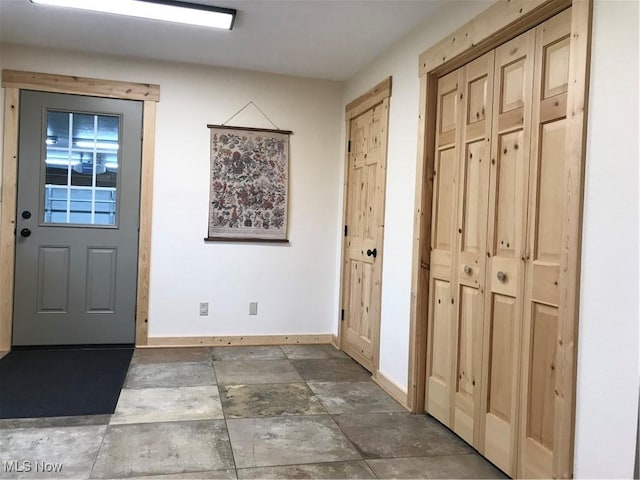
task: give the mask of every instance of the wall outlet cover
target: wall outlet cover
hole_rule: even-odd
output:
[[[208,314],[208,309],[209,305],[208,302],[200,302],[199,306],[199,310],[200,316],[207,316]]]

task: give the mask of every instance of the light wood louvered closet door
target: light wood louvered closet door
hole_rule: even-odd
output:
[[[444,423],[510,476],[553,477],[554,456],[568,454],[566,446],[558,448],[554,402],[557,395],[555,361],[561,328],[557,310],[561,301],[558,281],[564,192],[562,186],[565,144],[564,128],[569,57],[570,11],[566,11],[438,80],[430,273],[426,411]]]

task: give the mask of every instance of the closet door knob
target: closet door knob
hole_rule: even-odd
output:
[[[468,265],[464,265],[464,273],[467,273],[465,274],[470,275],[472,272],[472,270],[470,266]]]
[[[505,282],[507,277],[505,273],[501,271],[498,271],[497,276],[498,280],[501,282]]]

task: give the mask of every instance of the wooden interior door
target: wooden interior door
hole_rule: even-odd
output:
[[[454,380],[453,376],[454,334],[453,323],[454,313],[453,296],[454,258],[456,237],[454,233],[458,193],[457,181],[459,142],[459,115],[461,104],[462,68],[439,79],[437,87],[437,112],[434,169],[434,200],[432,206],[432,219],[429,289],[430,295],[428,309],[430,321],[428,327],[428,352],[426,374],[426,383],[425,410],[446,425],[451,427],[451,400]]]
[[[522,368],[518,476],[528,478],[552,478],[554,470],[553,464],[559,423],[572,420],[557,418],[555,405],[562,389],[558,384],[558,352],[562,349],[561,333],[559,327],[559,306],[562,298],[559,285],[562,237],[563,198],[570,194],[563,186],[565,164],[566,120],[571,22],[570,8],[536,28],[535,74],[533,110],[529,212],[528,251],[526,258],[526,270],[522,354]],[[566,450],[570,446],[559,446]]]
[[[345,232],[345,251],[342,286],[343,290],[342,349],[371,372],[377,371],[379,341],[382,270],[382,255],[384,228],[384,202],[385,198],[388,109],[389,97],[352,119],[349,128],[349,138],[346,223]]]
[[[454,351],[453,416],[452,429],[470,444],[478,444],[481,395],[482,335],[483,331],[487,222],[490,165],[491,165],[490,149],[493,102],[494,51],[492,51],[463,67],[462,110],[458,116],[461,136],[461,149],[459,157],[459,178],[457,218],[456,264],[454,298],[455,316],[454,327]]]
[[[515,475],[515,443],[518,423],[517,419],[520,348],[524,279],[529,163],[535,32],[529,31],[495,49],[494,94],[488,228],[483,359],[481,437],[479,449],[490,460],[510,475]]]

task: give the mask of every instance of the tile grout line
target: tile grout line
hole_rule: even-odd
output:
[[[324,465],[341,464],[363,462],[367,465],[376,478],[379,478],[367,463],[364,458],[359,460],[338,460],[322,462],[317,462],[297,463],[287,464],[267,465],[250,467],[246,467],[237,469],[238,470],[245,470],[260,469],[271,468],[292,467],[299,466],[320,465]]]
[[[98,457],[105,442],[106,437],[109,429],[111,419],[110,415],[109,421],[105,426],[104,435],[103,433],[102,439],[98,448],[96,451],[96,454],[91,466],[91,469],[89,470],[89,474],[86,478],[90,479],[94,478],[93,474]]]
[[[306,414],[298,415],[290,415],[293,417],[299,417],[303,416],[310,417],[316,417],[327,416],[338,429],[361,458],[359,461],[363,461],[367,466],[376,479],[378,478],[372,468],[366,463],[365,459],[360,450],[342,430],[333,418],[322,401],[309,386],[309,381],[305,379],[295,366],[289,357],[288,357],[284,351],[287,362],[299,373],[306,387],[311,393],[320,403],[327,413],[315,415]],[[270,466],[254,467],[246,467],[239,470],[244,470],[250,468],[280,467],[284,466],[307,465],[333,463],[345,463],[350,461],[344,461],[326,462],[316,462]],[[238,469],[228,427],[227,418],[227,414],[223,406],[222,408],[226,426],[231,446],[234,463],[236,470],[236,476],[238,476]],[[243,417],[240,419],[261,418],[283,418],[283,414],[278,416],[256,417]],[[302,382],[291,382],[276,384],[270,383],[261,385],[283,385],[298,384]],[[322,358],[313,360],[327,360]],[[342,383],[349,383],[347,382],[339,382]],[[231,419],[234,420],[241,420],[239,419]]]
[[[228,424],[227,417],[224,407],[222,403],[222,397],[220,393],[220,385],[219,384],[215,385],[218,390],[218,396],[220,403],[221,410],[223,417],[224,427],[227,434],[233,467],[236,479],[238,479],[238,469],[232,442]],[[215,362],[213,359],[213,349],[211,355],[212,368],[217,382],[218,378],[217,373],[215,369]]]
[[[133,365],[133,359],[136,350],[134,346],[132,354],[129,360],[129,364],[123,381],[113,413],[109,415],[101,441],[97,451],[87,478],[94,478],[93,473],[99,456],[105,442],[106,437],[109,430],[110,425],[114,415],[117,409],[120,398],[127,382],[128,377]]]

